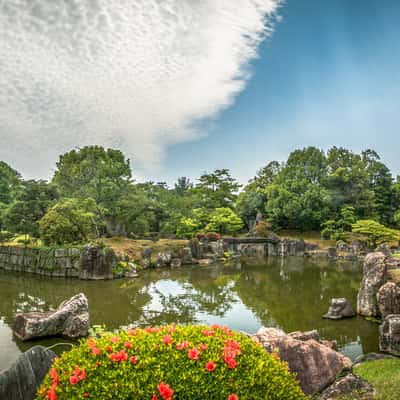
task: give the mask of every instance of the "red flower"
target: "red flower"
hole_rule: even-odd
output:
[[[132,348],[132,344],[129,342],[125,342],[124,344],[125,348],[130,349]]]
[[[219,329],[222,327],[218,324],[214,324],[210,326],[212,327],[210,328],[215,329]]]
[[[106,350],[109,354],[112,350],[111,346],[107,345],[109,346],[106,346]]]
[[[176,327],[177,326],[173,325],[169,327],[168,330],[169,333],[174,333],[176,331]]]
[[[169,385],[162,382],[158,385],[158,389],[160,394],[163,399],[164,400],[171,400],[174,392]]]
[[[47,398],[49,400],[57,400],[57,396],[56,392],[54,388],[52,388],[48,391]]]
[[[199,355],[200,353],[198,349],[197,348],[193,348],[189,350],[188,351],[188,358],[193,360],[197,360],[199,359]]]
[[[98,360],[96,363],[96,366],[100,366],[101,364]]]
[[[239,397],[235,394],[231,394],[228,396],[228,400],[239,400]]]
[[[121,339],[119,337],[115,336],[113,337],[111,337],[110,340],[112,343],[116,343]]]
[[[172,337],[169,335],[165,335],[163,338],[163,342],[168,345],[171,345],[173,341]]]
[[[136,364],[138,360],[136,356],[132,356],[130,357],[130,361],[132,364]]]
[[[94,346],[90,348],[92,349],[91,350],[94,355],[97,356],[101,354],[101,350],[98,348]]]
[[[113,361],[116,362],[124,361],[127,361],[129,357],[125,350],[121,350],[121,351],[114,353],[113,353],[107,356]]]
[[[216,368],[216,363],[213,362],[213,361],[209,361],[205,364],[205,368],[210,372],[213,372]]]
[[[224,359],[229,369],[234,369],[237,365],[237,363],[235,359],[230,357],[225,357]]]
[[[241,348],[240,343],[234,340],[226,340],[225,343],[225,349],[228,350],[234,351],[236,354],[240,354],[241,350]]]
[[[91,395],[87,392],[86,391],[83,395],[84,398],[89,398],[90,396]]]
[[[207,329],[203,331],[203,335],[208,336],[214,336],[215,334],[216,333],[212,330],[207,330]]]
[[[70,375],[69,381],[71,385],[74,385],[78,383],[79,381],[77,376],[76,375],[72,375],[71,377]]]
[[[59,384],[59,379],[58,374],[55,368],[53,368],[51,369],[49,374],[53,382],[56,386]]]
[[[188,347],[189,344],[186,340],[185,342],[179,343],[176,345],[176,347],[178,350],[182,350]]]
[[[208,346],[203,343],[202,342],[199,346],[202,351],[203,351],[207,350]]]
[[[158,397],[154,394],[153,393],[152,400],[158,400]]]

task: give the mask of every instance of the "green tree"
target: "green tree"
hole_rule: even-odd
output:
[[[40,228],[40,237],[46,245],[54,244],[61,245],[65,244],[85,242],[98,236],[100,222],[99,215],[99,209],[94,200],[90,198],[82,199],[71,198],[62,200],[54,205],[50,209],[39,222]]]
[[[355,213],[355,208],[351,206],[343,206],[340,211],[340,215],[336,220],[332,219],[325,221],[322,225],[322,229],[321,233],[322,237],[328,239],[337,240],[341,240],[345,239],[346,232],[351,232],[352,226],[357,220]]]
[[[186,195],[189,191],[189,190],[193,188],[193,184],[191,182],[189,178],[185,177],[181,176],[183,177],[179,177],[177,181],[174,186],[175,191],[178,196],[182,196]]]
[[[372,220],[359,220],[352,225],[352,231],[366,236],[369,243],[372,247],[376,247],[379,244],[392,241],[400,241],[400,231],[388,228],[376,221]]]
[[[232,209],[226,207],[224,208],[216,208],[214,212],[211,215],[208,223],[205,228],[205,232],[217,232],[223,234],[227,234],[232,235],[237,233],[243,228],[244,224],[242,220]]]
[[[46,213],[49,208],[58,199],[58,194],[54,186],[49,184],[45,181],[41,180],[37,181],[33,180],[23,182],[21,191],[18,195],[15,202],[9,207],[4,217],[4,224],[7,230],[11,232],[29,234],[30,236],[37,237],[39,236],[39,221]]]

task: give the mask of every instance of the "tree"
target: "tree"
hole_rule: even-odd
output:
[[[189,190],[193,188],[193,184],[191,183],[190,179],[183,176],[178,178],[177,183],[175,183],[174,187],[175,191],[178,196],[183,196],[188,193]]]
[[[239,190],[240,186],[234,178],[230,174],[228,169],[216,169],[214,172],[209,174],[205,173],[199,178],[199,182],[196,186],[196,191],[198,195],[199,206],[211,209],[222,207],[232,207],[236,198],[236,192]]]
[[[58,194],[55,187],[42,180],[37,181],[33,180],[23,182],[21,191],[17,197],[15,202],[9,207],[4,217],[4,224],[7,230],[11,232],[29,234],[30,236],[37,237],[39,236],[39,221],[46,213],[49,208],[58,199]]]
[[[44,216],[39,222],[40,228],[40,237],[46,245],[54,244],[61,245],[65,244],[85,242],[98,236],[100,222],[99,215],[99,210],[94,200],[90,198],[86,199],[64,199],[54,205]]]
[[[388,228],[376,221],[372,220],[359,220],[352,225],[352,231],[366,236],[370,245],[375,248],[379,244],[392,241],[400,241],[400,231]]]
[[[323,238],[335,240],[341,240],[345,239],[346,232],[351,232],[352,226],[357,220],[355,213],[355,208],[351,206],[344,206],[340,211],[340,216],[336,220],[332,219],[326,221],[322,224],[322,228],[321,234]]]
[[[77,150],[73,150],[60,156],[55,174],[54,173],[53,182],[58,188],[62,197],[69,198],[79,198],[81,199],[90,198],[94,199],[96,203],[108,211],[108,216],[115,217],[116,211],[114,208],[115,201],[120,198],[125,194],[131,179],[131,170],[129,160],[125,158],[121,151],[113,149],[105,149],[100,146],[87,146]]]
[[[237,233],[243,228],[244,224],[242,220],[234,211],[229,208],[216,208],[214,212],[212,213],[208,224],[206,225],[205,230],[207,232],[217,232],[223,234],[227,234],[232,235]]]

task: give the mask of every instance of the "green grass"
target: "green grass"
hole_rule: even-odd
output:
[[[384,359],[382,360],[372,361],[363,363],[355,368],[355,372],[375,387],[377,393],[376,400],[400,400],[400,359]]]

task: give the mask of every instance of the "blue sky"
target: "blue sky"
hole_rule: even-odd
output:
[[[226,167],[243,182],[252,177],[257,169],[274,159],[284,160],[293,149],[311,145],[326,149],[333,145],[346,147],[356,151],[368,148],[376,149],[395,175],[400,173],[400,45],[400,2],[395,0],[288,0],[279,13],[283,19],[277,25],[273,36],[261,44],[258,58],[250,65],[253,75],[244,91],[239,94],[233,105],[208,124],[210,134],[202,139],[170,147],[161,174],[169,182],[179,175],[197,176],[203,171],[209,171],[218,167]]]
[[[0,160],[6,161],[28,178],[51,178],[59,155],[74,148],[95,144],[121,149],[131,161],[136,179],[173,182],[180,176],[195,178],[216,168],[228,168],[243,184],[271,160],[284,161],[292,150],[310,145],[325,149],[335,145],[358,151],[374,148],[395,174],[399,174],[400,122],[400,0],[285,0],[278,6],[279,0],[101,0],[76,2],[32,0],[9,0],[0,4]],[[264,26],[273,28],[263,41]]]

